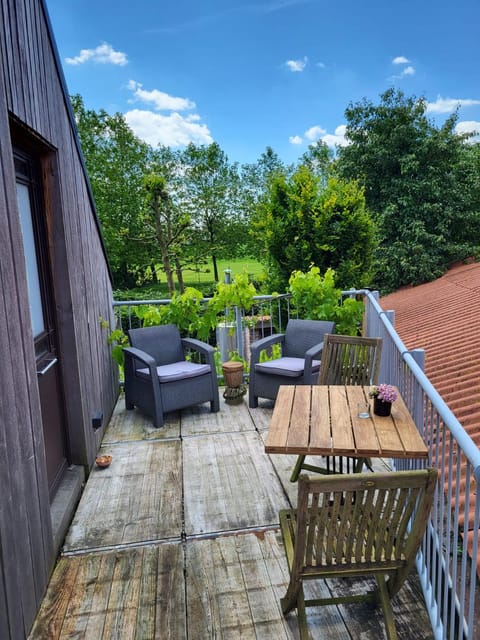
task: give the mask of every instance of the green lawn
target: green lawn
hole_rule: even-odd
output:
[[[148,284],[134,289],[126,290],[115,290],[113,299],[118,300],[160,299],[170,297],[167,289],[165,276],[163,272],[159,274],[160,280],[159,284]],[[251,280],[259,281],[263,279],[264,267],[258,262],[251,259],[238,259],[234,260],[218,260],[218,270],[220,281],[224,280],[226,269],[230,269],[232,279],[236,275],[246,271]],[[203,292],[205,296],[211,296],[215,286],[213,278],[213,269],[210,264],[208,273],[202,272],[184,271],[184,282],[186,286],[197,288]]]
[[[264,271],[263,265],[251,259],[236,259],[232,260],[217,260],[219,277],[223,282],[225,269],[230,269],[232,278],[237,274],[242,273],[246,271],[252,279],[259,279]],[[195,286],[195,283],[213,283],[213,266],[210,264],[204,268],[202,272],[184,271],[184,279],[186,284],[190,286]],[[166,278],[162,272],[160,281],[166,284]],[[203,272],[206,267],[209,272]]]

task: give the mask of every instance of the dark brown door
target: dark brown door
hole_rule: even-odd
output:
[[[52,282],[48,246],[48,240],[40,170],[38,159],[20,150],[15,150],[15,161],[18,203],[26,264],[30,311],[36,358],[38,386],[40,395],[48,481],[51,499],[55,493],[62,474],[67,465],[67,446],[64,422],[63,400],[55,318],[54,292]]]

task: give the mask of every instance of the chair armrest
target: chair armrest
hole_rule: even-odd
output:
[[[259,362],[260,355],[261,351],[275,344],[283,344],[285,341],[285,334],[273,334],[273,335],[262,338],[252,343],[250,349],[250,361],[252,365]]]
[[[156,371],[156,362],[154,358],[150,355],[143,351],[137,348],[133,347],[125,347],[123,350],[127,366],[127,360],[131,361],[132,370],[136,369],[133,360],[138,360],[144,364],[149,368],[151,377],[155,377]],[[128,366],[124,369],[127,370]]]
[[[182,344],[184,348],[188,348],[201,353],[206,354],[214,353],[214,347],[204,342],[197,339],[191,338],[182,338]]]
[[[323,341],[312,346],[306,351],[305,356],[305,374],[307,371],[311,372],[312,366],[312,362],[315,356],[320,356],[323,349],[324,343]]]
[[[195,351],[204,355],[208,363],[212,368],[212,370],[215,370],[214,355],[215,349],[210,345],[204,342],[197,339],[191,338],[182,338],[182,346],[184,350],[189,349]]]

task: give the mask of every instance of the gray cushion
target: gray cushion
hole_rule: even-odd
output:
[[[188,361],[181,361],[156,367],[159,380],[161,383],[174,381],[182,379],[191,378],[210,373],[210,365],[204,364],[199,364]],[[137,369],[137,373],[144,376],[149,377],[149,368]]]
[[[290,357],[282,357],[277,359],[255,364],[255,370],[259,372],[277,375],[281,375],[294,378],[302,376],[304,372],[305,361],[304,358]],[[320,364],[320,360],[312,360],[312,371],[315,372],[319,370]]]

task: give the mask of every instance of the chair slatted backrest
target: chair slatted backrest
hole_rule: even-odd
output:
[[[297,577],[356,575],[397,572],[397,584],[393,581],[389,589],[397,590],[411,570],[428,521],[433,499],[437,476],[436,469],[397,472],[333,475],[311,478],[305,475],[300,475],[298,491],[297,526],[292,572],[292,582]]]
[[[318,381],[319,384],[328,385],[370,385],[378,382],[382,345],[382,338],[357,337],[333,334],[325,335]]]

